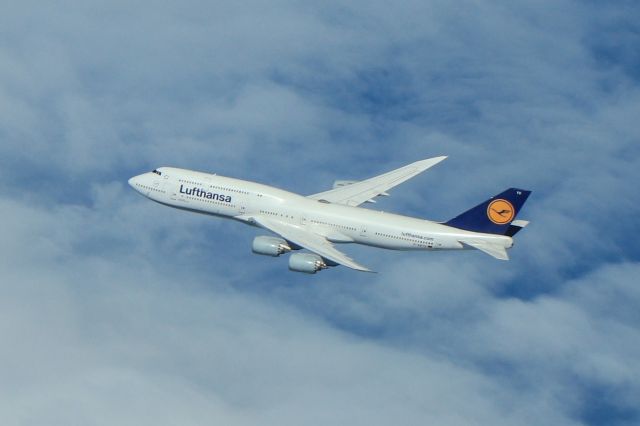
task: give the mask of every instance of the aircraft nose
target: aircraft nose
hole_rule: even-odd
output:
[[[128,184],[134,189],[139,191],[139,187],[140,186],[136,185],[140,183],[140,176],[133,176],[128,180]]]

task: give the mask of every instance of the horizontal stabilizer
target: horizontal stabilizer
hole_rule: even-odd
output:
[[[497,259],[504,260],[509,260],[508,255],[504,246],[496,244],[489,243],[484,241],[464,240],[460,240],[461,243],[469,246],[484,252]]]
[[[529,221],[521,220],[513,220],[509,226],[505,235],[511,237],[515,235],[525,227],[529,224]]]

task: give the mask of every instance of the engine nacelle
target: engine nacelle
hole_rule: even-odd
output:
[[[293,271],[306,273],[310,274],[314,274],[320,270],[328,268],[326,262],[319,256],[315,254],[307,253],[295,253],[290,256],[289,261],[289,269]]]
[[[291,248],[288,243],[284,239],[276,237],[266,236],[257,236],[253,241],[252,245],[252,249],[253,253],[262,255],[266,255],[275,257],[279,256],[284,253],[291,251]]]

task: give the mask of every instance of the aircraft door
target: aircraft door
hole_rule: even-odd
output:
[[[178,190],[179,186],[176,184],[172,184],[171,182],[167,182],[166,189],[169,194],[172,201],[176,201],[179,199]]]
[[[156,190],[160,190],[162,189],[161,187],[164,182],[164,180],[159,176],[154,173],[153,176],[152,184],[153,186]]]
[[[164,172],[162,176],[163,178],[163,189],[167,195],[167,196],[171,201],[175,201],[179,200],[179,185],[171,180],[169,175]]]
[[[165,198],[170,195],[171,191],[169,177],[166,173],[162,173],[162,178],[160,184],[160,190],[163,191],[163,197],[166,197]]]
[[[184,203],[188,203],[188,200],[185,195],[181,190],[180,192],[181,185],[178,179],[174,179],[173,183],[172,181],[167,182],[167,186],[166,190],[170,195],[171,200]]]

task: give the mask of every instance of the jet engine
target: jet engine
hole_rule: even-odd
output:
[[[253,253],[262,255],[266,255],[275,257],[279,256],[284,253],[291,251],[292,249],[287,242],[287,241],[281,238],[268,236],[257,236],[253,241],[252,245],[252,249]]]
[[[291,271],[302,272],[310,274],[315,274],[317,271],[328,268],[326,263],[323,258],[315,254],[307,253],[295,253],[290,256],[289,261],[289,268]]]

